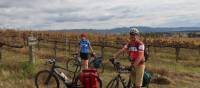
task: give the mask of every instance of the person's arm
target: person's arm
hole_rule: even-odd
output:
[[[91,45],[89,45],[90,49],[93,54],[95,54],[95,53]]]
[[[140,45],[139,46],[138,50],[139,48],[138,53],[138,57],[135,62],[134,65],[134,66],[138,66],[140,63],[144,58],[144,48],[145,48],[144,44]]]
[[[88,40],[90,51],[91,49],[91,53],[95,55],[95,53],[92,47],[90,42]]]
[[[113,53],[113,58],[114,58],[118,57],[121,53],[127,50],[128,46],[128,44],[124,46],[124,47],[114,54]]]

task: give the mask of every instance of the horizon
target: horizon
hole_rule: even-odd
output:
[[[200,32],[200,27],[157,27],[141,26],[130,26],[133,27],[135,27],[139,29],[140,31],[147,32],[152,31],[150,32],[185,32],[183,31],[188,32],[186,31],[190,32],[194,31],[195,32]],[[40,30],[42,29],[29,29],[31,28],[27,29],[20,29],[4,28],[0,28],[0,30],[9,30],[24,31],[67,31],[65,32],[69,31],[76,32],[77,30],[80,31],[85,32],[83,31],[88,32],[90,30],[94,32],[97,31],[95,32],[99,31],[106,32],[104,31],[118,30],[122,30],[120,31],[124,30],[128,30],[127,29],[131,27],[116,27],[115,28],[107,29],[80,29],[82,28],[78,29],[46,29]],[[171,29],[173,30],[168,30],[166,31],[166,29]],[[183,29],[185,30],[180,30]]]
[[[131,26],[127,27],[123,26],[125,27],[116,27],[112,28],[98,29],[92,28],[94,29],[90,28],[81,28],[77,29],[79,28],[75,29],[65,29],[67,28],[59,29],[41,29],[43,30],[39,29],[40,28],[35,29],[27,28],[28,29],[20,28],[1,28],[0,26],[0,30],[8,29],[9,31],[9,29],[14,30],[34,30],[38,31],[41,30],[41,31],[44,30],[51,30],[49,31],[53,30],[57,31],[55,30],[109,30],[121,28],[128,28],[132,27],[141,28],[150,28],[155,29],[164,28],[162,29],[167,28],[173,29],[176,28],[200,28],[200,27],[195,26],[193,27],[183,27],[185,26],[179,27],[157,27],[143,26]]]

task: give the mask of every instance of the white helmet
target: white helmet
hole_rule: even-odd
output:
[[[139,30],[136,28],[130,28],[130,33],[129,31],[130,35],[136,34],[139,34]]]

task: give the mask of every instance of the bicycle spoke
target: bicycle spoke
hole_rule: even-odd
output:
[[[119,82],[120,81],[116,80],[117,84],[116,82],[115,88],[118,88],[119,86]]]
[[[74,73],[75,72],[79,72],[81,67],[81,63],[76,60],[72,59],[69,59],[66,64],[67,66],[67,70],[70,72]]]
[[[115,82],[114,80],[111,84],[110,88],[113,88],[114,82]]]

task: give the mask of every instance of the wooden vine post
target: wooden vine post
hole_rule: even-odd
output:
[[[103,40],[101,44],[101,57],[104,58],[104,51],[105,43],[105,39],[103,37]]]
[[[70,43],[72,42],[68,41],[68,51],[70,56],[71,52],[71,44]]]
[[[40,49],[40,44],[41,38],[38,38],[37,47],[39,51]]]
[[[53,47],[54,53],[54,57],[58,56],[57,55],[57,41],[54,41],[54,49]]]
[[[180,55],[180,47],[176,46],[175,48],[176,52],[176,61],[177,63],[180,58],[179,53]]]
[[[69,43],[67,39],[65,41],[65,55],[68,56],[67,53],[69,52],[67,47],[68,43]]]
[[[35,46],[37,42],[37,39],[35,37],[31,36],[32,37],[28,37],[28,41],[29,51],[29,62],[31,63],[35,63]]]
[[[1,63],[2,55],[2,50],[3,44],[0,43],[0,61]]]
[[[199,46],[199,56],[200,54],[200,44]]]

